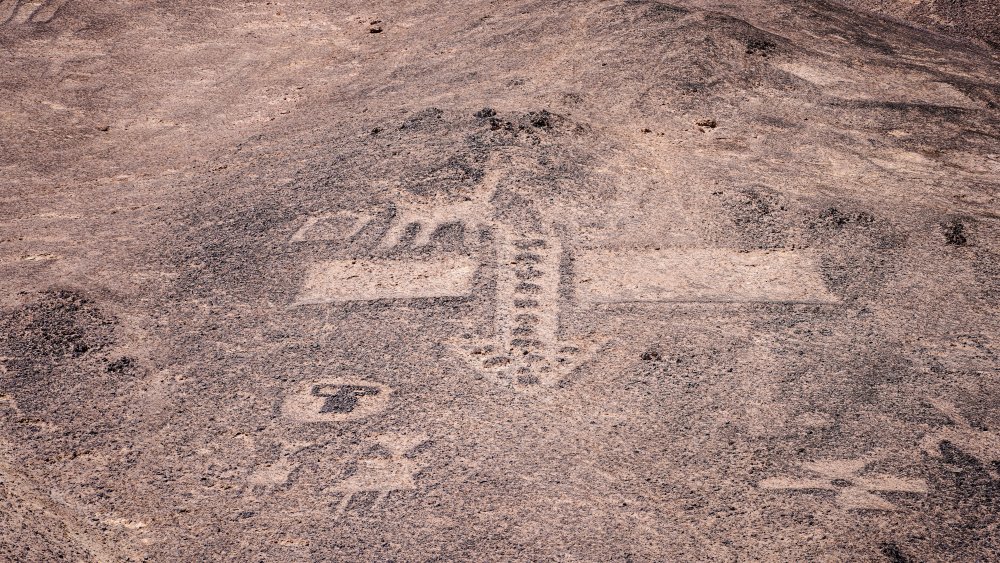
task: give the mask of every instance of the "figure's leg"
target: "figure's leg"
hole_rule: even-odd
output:
[[[343,498],[338,505],[334,513],[334,520],[338,519],[344,514],[345,510],[353,495],[353,493],[345,493]]]

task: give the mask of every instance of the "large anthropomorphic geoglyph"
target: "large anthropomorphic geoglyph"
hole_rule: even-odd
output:
[[[518,386],[556,386],[587,360],[596,345],[571,333],[566,320],[572,307],[595,307],[624,302],[771,302],[831,303],[837,300],[827,291],[810,256],[794,251],[740,252],[720,248],[635,250],[625,253],[603,248],[573,248],[572,227],[545,218],[537,209],[534,215],[544,218],[527,227],[500,219],[490,191],[483,190],[457,200],[403,198],[387,213],[382,210],[360,210],[304,218],[291,240],[294,244],[318,240],[349,242],[368,236],[376,240],[368,247],[368,256],[314,263],[307,271],[296,305],[311,306],[347,301],[427,299],[470,296],[475,290],[476,274],[487,269],[494,280],[493,336],[485,339],[455,339],[452,347],[480,373],[502,383]],[[452,253],[435,253],[434,234],[459,225],[465,237],[488,230],[494,248],[477,259]],[[399,248],[430,249],[419,258],[400,259]]]

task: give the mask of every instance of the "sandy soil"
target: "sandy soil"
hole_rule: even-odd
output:
[[[791,560],[967,561],[1000,559],[1000,54],[984,40],[917,27],[821,1],[368,2],[1,0],[0,19],[0,559],[24,561],[584,560],[588,561]]]

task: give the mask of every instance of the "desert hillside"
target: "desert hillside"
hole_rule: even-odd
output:
[[[848,6],[909,22],[918,26],[949,34],[982,40],[993,48],[1000,46],[1000,4],[993,0],[841,0]]]
[[[434,2],[0,0],[0,559],[15,561],[572,561],[986,561],[1000,559],[1000,57],[992,3],[653,0]]]

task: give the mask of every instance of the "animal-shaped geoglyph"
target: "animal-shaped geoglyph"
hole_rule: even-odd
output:
[[[429,244],[434,233],[448,225],[461,225],[466,229],[492,224],[493,210],[487,191],[473,193],[457,200],[439,198],[423,199],[403,198],[392,205],[388,212],[380,214],[389,221],[379,236],[376,248],[388,248],[404,243],[414,246],[421,246]],[[385,221],[369,213],[344,211],[308,217],[291,238],[290,242],[323,241],[349,241],[359,236],[362,231]],[[412,240],[408,239],[415,230]]]
[[[394,207],[395,212],[389,228],[381,238],[379,246],[390,247],[405,241],[410,230],[417,229],[415,237],[410,244],[415,247],[430,244],[432,235],[438,230],[446,226],[460,224],[468,229],[493,223],[494,210],[489,200],[491,195],[485,191],[478,191],[458,201],[438,199],[424,200],[419,201],[403,199],[397,202]]]
[[[391,433],[378,436],[375,441],[390,453],[389,458],[379,457],[364,458],[357,461],[357,471],[327,490],[344,494],[335,511],[335,518],[341,517],[355,494],[376,491],[377,495],[371,509],[378,507],[392,491],[416,489],[415,476],[424,465],[405,456],[410,452],[428,440],[426,434],[411,434]]]
[[[877,455],[857,459],[839,460],[826,460],[804,463],[801,467],[817,477],[798,478],[780,477],[766,479],[758,484],[762,489],[801,491],[819,490],[836,491],[836,503],[844,509],[896,510],[896,506],[875,493],[884,492],[897,492],[919,494],[926,494],[928,489],[925,480],[882,474],[862,474],[865,468],[878,459]]]

